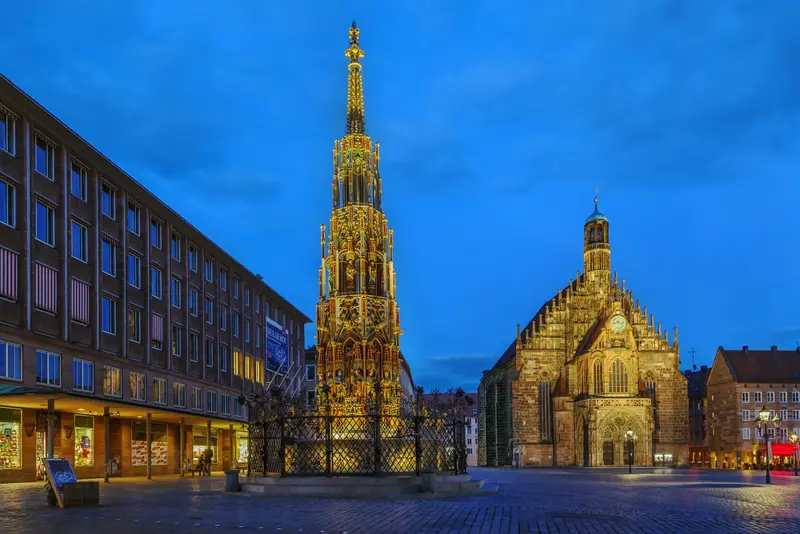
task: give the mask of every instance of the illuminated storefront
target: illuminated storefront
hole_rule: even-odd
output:
[[[0,408],[0,469],[21,469],[22,465],[21,418],[21,410],[10,409],[6,408]]]
[[[248,462],[249,446],[249,435],[247,431],[240,431],[242,430],[236,432],[236,461],[239,466],[246,466]]]
[[[74,467],[90,467],[94,465],[94,418],[90,416],[76,415],[74,422]]]
[[[213,454],[212,460],[212,464],[219,463],[218,455],[216,429],[212,429],[210,441],[210,446],[208,439],[208,431],[207,427],[201,426],[194,426],[192,429],[193,442],[192,453],[192,461],[195,466],[198,463],[201,456],[209,445]]]

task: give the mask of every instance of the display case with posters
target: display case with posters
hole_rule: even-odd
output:
[[[151,423],[151,466],[164,466],[168,465],[168,449],[167,426],[165,423]],[[142,421],[132,421],[131,448],[131,466],[147,466],[147,429],[146,422]]]
[[[236,458],[238,466],[247,465],[248,461],[249,449],[249,437],[247,432],[237,431],[236,436],[236,448],[237,454]]]
[[[92,416],[76,415],[74,425],[74,467],[90,467],[94,465],[94,440],[93,425],[94,421]]]
[[[0,408],[0,469],[18,469],[22,468],[21,455],[21,410],[4,408]]]

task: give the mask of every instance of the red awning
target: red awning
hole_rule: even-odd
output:
[[[795,445],[790,443],[771,443],[772,456],[791,456],[795,454]],[[765,453],[765,448],[761,448],[760,452]]]

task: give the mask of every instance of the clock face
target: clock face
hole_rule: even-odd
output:
[[[620,315],[616,315],[611,319],[610,324],[611,328],[616,332],[619,332],[625,329],[626,321],[624,317]]]

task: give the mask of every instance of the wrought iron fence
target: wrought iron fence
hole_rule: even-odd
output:
[[[460,474],[466,472],[467,462],[463,409],[442,414],[437,411],[417,410],[399,415],[378,415],[374,413],[341,416],[321,415],[312,409],[305,413],[288,408],[282,403],[250,405],[249,432],[248,475],[279,476],[339,476],[401,474],[417,474],[428,472]]]

